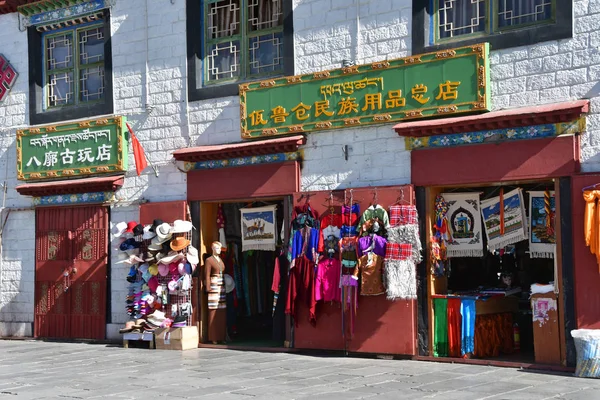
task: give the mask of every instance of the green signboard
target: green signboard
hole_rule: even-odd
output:
[[[241,122],[242,137],[246,139],[318,130],[360,126],[371,124],[486,111],[490,110],[489,66],[488,59],[489,45],[485,43],[471,46],[408,57],[401,59],[347,67],[340,69],[250,83],[240,84]]]
[[[24,180],[54,179],[64,177],[83,176],[127,170],[127,161],[128,153],[125,117],[112,117],[93,120],[82,121],[66,124],[38,127],[17,131],[17,164],[18,180]]]

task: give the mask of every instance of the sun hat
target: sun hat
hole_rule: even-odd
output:
[[[156,231],[157,239],[159,239],[161,244],[162,243],[172,237],[172,234],[171,227],[168,223],[164,223],[156,227]]]
[[[133,228],[133,232],[134,236],[136,236],[143,235],[144,231],[144,228],[142,224],[138,224]]]
[[[142,273],[142,279],[146,282],[147,282],[151,279],[153,275],[147,270],[146,271]]]
[[[158,268],[157,264],[153,264],[149,266],[148,271],[154,276],[156,276],[158,273]]]
[[[134,232],[134,228],[139,224],[135,221],[129,221],[127,224],[127,228],[125,231],[125,233],[132,233]]]
[[[183,258],[185,256],[181,253],[178,253],[174,251],[170,251],[167,255],[162,257],[159,261],[161,263],[169,264],[175,261],[177,261]],[[158,260],[158,256],[157,254],[157,258]]]
[[[190,274],[190,276],[193,272],[193,269],[191,264],[189,262],[185,262],[184,266],[185,274]]]
[[[172,233],[185,233],[191,231],[193,227],[193,225],[191,222],[187,221],[179,220],[180,219],[176,220],[175,220],[173,224]]]
[[[129,249],[125,251],[126,254],[131,256],[132,255],[139,255],[140,253],[140,249],[138,248],[132,248],[134,249]]]
[[[149,264],[147,262],[142,264],[138,267],[138,270],[142,273],[146,272],[147,270],[148,272]]]
[[[185,263],[183,262],[178,262],[177,266],[177,270],[180,276],[181,274],[182,276],[186,274],[185,265]]]
[[[134,321],[128,321],[125,323],[125,327],[119,330],[119,333],[126,333],[130,332],[134,329],[135,323]]]
[[[156,235],[156,233],[150,230],[152,227],[152,225],[146,225],[143,230],[143,239],[145,240],[149,240],[155,237]]]
[[[159,219],[154,219],[154,220],[149,230],[151,232],[155,232],[157,227],[162,224],[163,224],[163,220]]]
[[[127,223],[123,222],[118,222],[113,228],[113,235],[114,237],[118,237],[122,236],[125,232],[127,228]]]
[[[148,250],[153,251],[158,251],[162,250],[162,245],[159,243],[152,242],[147,246]]]
[[[118,248],[122,251],[126,251],[130,250],[137,249],[141,246],[132,238],[129,238],[121,243]]]
[[[149,263],[150,262],[152,262],[156,260],[155,256],[156,255],[151,252],[147,252],[144,258],[145,261]]]
[[[173,262],[169,264],[168,263],[169,272],[173,275],[177,275],[178,273],[178,266],[180,264],[176,261]]]
[[[159,282],[157,277],[155,276],[153,276],[148,282],[148,286],[152,292],[156,292],[156,288],[159,286]]]
[[[183,237],[175,237],[170,243],[170,248],[175,251],[180,251],[184,249],[190,244],[190,240],[187,239]]]
[[[160,276],[164,276],[168,275],[169,271],[169,268],[167,264],[160,263],[158,266],[158,271],[160,275]]]
[[[223,279],[224,277],[225,289],[226,293],[228,293],[232,292],[235,288],[235,283],[233,278],[228,274],[224,274]]]
[[[134,264],[139,263],[145,261],[136,255],[130,255],[128,258],[120,261],[116,262],[116,264],[123,264],[123,263],[131,265]]]
[[[194,247],[191,245],[189,245],[187,251],[187,256],[186,254],[187,259],[191,264],[196,265],[199,263],[199,259],[198,250]]]

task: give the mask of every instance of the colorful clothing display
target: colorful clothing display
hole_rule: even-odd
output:
[[[461,357],[461,300],[458,298],[449,298],[447,306],[448,330],[448,357]]]
[[[389,218],[388,213],[381,205],[371,205],[364,211],[359,222],[359,225],[364,225],[368,221],[375,219],[379,221],[383,228],[387,230],[390,226],[390,222]]]
[[[475,347],[474,343],[475,339],[476,304],[474,299],[462,299],[460,308],[461,322],[461,355],[468,355],[474,353]]]
[[[435,357],[448,357],[448,318],[447,314],[448,300],[445,298],[433,298],[434,314],[434,335],[433,352]]]
[[[317,270],[315,288],[315,300],[328,302],[333,301],[339,302],[341,299],[340,283],[341,267],[341,263],[339,260],[332,258],[326,258],[319,262]]]
[[[384,258],[381,256],[372,252],[368,253],[359,258],[359,265],[361,281],[361,287],[360,294],[367,296],[380,295],[385,293],[385,289],[383,284],[382,271]]]
[[[384,257],[386,253],[387,240],[385,238],[375,234],[372,235],[364,236],[358,239],[358,255],[359,257],[369,252],[372,252],[379,256]]]

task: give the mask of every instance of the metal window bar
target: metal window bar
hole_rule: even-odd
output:
[[[204,5],[205,26],[206,26],[203,63],[204,67],[204,81],[208,84],[242,80],[255,77],[273,75],[281,72],[283,68],[283,11],[282,0],[205,0]],[[268,49],[274,55],[270,61],[262,62],[257,55],[262,52],[261,47],[268,50],[265,54],[269,54]],[[231,59],[221,58],[223,70],[216,65],[220,53],[229,54]]]
[[[105,79],[104,74],[104,39],[103,25],[95,22],[88,24],[45,34],[44,39],[44,86],[45,92],[44,97],[45,109],[51,109],[83,104],[89,104],[103,100]],[[61,39],[70,38],[67,48],[70,64],[62,68],[53,67],[67,61],[57,63],[53,61],[51,51]],[[101,52],[90,57],[85,51],[85,44],[93,35],[100,39]],[[57,87],[57,80],[62,77],[69,84],[70,91],[58,100],[54,91]],[[91,74],[97,74],[100,80],[99,91],[91,94],[85,85]]]
[[[494,3],[494,31],[501,29],[521,28],[529,26],[549,23],[554,21],[555,16],[556,0],[496,0]]]

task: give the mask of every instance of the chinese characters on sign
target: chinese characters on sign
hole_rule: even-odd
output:
[[[14,84],[18,75],[14,69],[9,63],[7,59],[0,53],[0,103],[7,97],[10,90]]]
[[[350,67],[339,70],[240,85],[242,137],[247,138],[316,130],[450,114],[488,111],[490,107],[488,63],[488,44],[478,45],[367,65]]]
[[[123,128],[125,119],[121,117],[108,119],[82,122],[58,126],[51,126],[20,131],[17,134],[17,155],[18,179],[24,180],[84,175],[107,172],[125,171],[127,167],[127,142]]]

